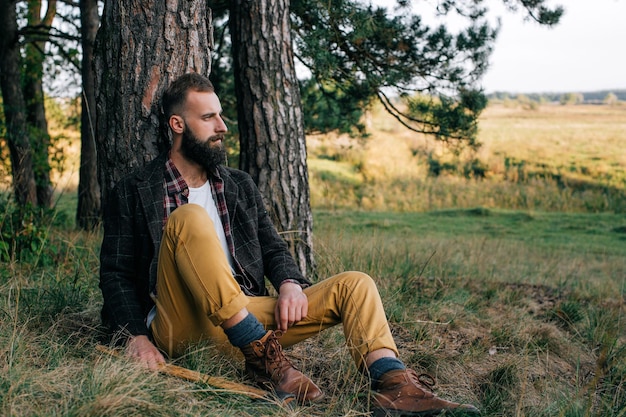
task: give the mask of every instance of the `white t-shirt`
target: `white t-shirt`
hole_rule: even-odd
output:
[[[207,180],[204,185],[198,188],[189,187],[188,203],[200,205],[205,209],[212,220],[223,250],[226,256],[234,276],[233,260],[232,255],[229,250],[223,226],[212,193],[209,181]],[[156,307],[154,306],[149,313],[146,320],[146,324],[148,328],[156,315]]]
[[[196,204],[202,206],[207,212],[214,224],[216,232],[221,243],[222,248],[228,260],[232,271],[233,269],[233,260],[227,242],[223,226],[212,193],[209,181],[207,180],[201,187],[197,188],[189,187],[188,204]]]

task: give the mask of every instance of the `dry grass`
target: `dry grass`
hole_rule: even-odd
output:
[[[466,208],[479,206],[531,210],[566,211],[626,211],[626,157],[622,149],[626,139],[626,106],[576,106],[542,105],[533,111],[520,107],[490,105],[481,118],[479,140],[483,146],[476,152],[464,152],[458,156],[449,151],[445,146],[421,135],[409,132],[396,125],[379,109],[375,109],[370,126],[371,136],[363,141],[330,135],[313,137],[309,139],[312,203],[317,208],[347,208],[356,207],[368,210],[417,211],[447,208]],[[438,175],[433,175],[433,169],[439,169]]]
[[[626,138],[626,106],[599,106],[595,105],[577,106],[544,105],[535,110],[497,106],[490,107],[480,120],[480,136],[484,144],[479,154],[491,168],[490,172],[504,176],[503,158],[508,157],[534,165],[584,179],[602,181],[610,186],[615,179],[615,184],[623,186],[626,179],[626,155],[620,151]]]
[[[488,230],[475,232],[458,227],[456,235],[441,236],[436,227],[429,233],[410,232],[409,216],[376,215],[328,214],[316,234],[319,240],[317,247],[332,260],[329,273],[346,268],[365,270],[376,277],[402,357],[413,367],[431,373],[439,379],[439,395],[480,404],[485,416],[617,416],[626,411],[624,361],[626,336],[624,329],[626,270],[624,242],[618,243],[612,254],[596,252],[577,240],[573,250],[566,242],[546,244],[540,240],[547,229],[540,227],[525,239],[505,235],[491,236]],[[342,224],[345,231],[337,233],[335,224]],[[612,358],[605,363],[602,349]],[[492,226],[504,224],[492,218]],[[427,215],[413,215],[412,220]]]
[[[542,106],[534,111],[508,107],[490,107],[483,117],[481,160],[489,169],[484,180],[466,179],[457,171],[429,177],[429,157],[462,165],[441,147],[397,128],[385,118],[373,117],[371,137],[363,144],[348,139],[310,138],[310,161],[315,213],[315,246],[320,278],[346,270],[364,270],[376,279],[402,359],[409,365],[438,379],[437,393],[445,398],[477,404],[485,417],[626,416],[626,221],[623,214],[595,213],[608,174],[615,180],[624,170],[624,109],[620,107],[582,107]],[[153,374],[125,360],[111,358],[94,350],[101,337],[99,322],[101,295],[97,286],[100,234],[80,234],[58,219],[44,225],[46,242],[31,259],[3,263],[0,268],[0,416],[171,416],[368,416],[368,380],[355,368],[345,348],[340,326],[289,350],[297,364],[317,381],[328,396],[316,407],[285,408],[273,403],[260,403],[206,386]],[[241,358],[225,358],[208,343],[189,352],[178,364],[207,373],[243,382]],[[528,177],[537,171],[578,174],[595,187],[583,190],[565,186],[554,178]],[[58,204],[72,219],[75,196]],[[504,168],[504,158],[527,162],[524,167]],[[623,181],[610,186],[623,192]]]

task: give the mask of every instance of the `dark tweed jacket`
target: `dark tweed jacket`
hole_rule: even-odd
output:
[[[157,261],[163,226],[164,206],[164,171],[167,154],[163,154],[140,170],[122,180],[114,189],[105,208],[104,217],[104,234],[100,257],[100,286],[104,300],[102,314],[104,322],[114,331],[122,330],[133,335],[149,335],[144,319],[154,304],[149,294],[156,289]],[[230,219],[236,258],[249,278],[256,282],[258,290],[250,295],[267,295],[264,277],[266,275],[276,290],[285,279],[294,279],[303,284],[311,284],[301,274],[285,242],[278,234],[267,214],[261,195],[250,176],[244,172],[221,166],[219,171],[224,183],[225,197]]]

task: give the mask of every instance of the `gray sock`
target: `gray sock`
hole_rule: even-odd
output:
[[[256,340],[258,340],[264,337],[266,333],[266,331],[262,324],[252,314],[248,314],[243,320],[232,327],[224,330],[230,342],[233,346],[241,348]]]
[[[380,382],[380,378],[386,373],[393,370],[402,370],[407,368],[402,361],[396,358],[392,357],[384,357],[377,360],[370,365],[368,369],[370,376],[372,389],[376,389]]]

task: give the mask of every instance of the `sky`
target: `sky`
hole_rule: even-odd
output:
[[[525,21],[522,12],[512,13],[504,9],[502,0],[486,0],[492,21],[499,15],[502,25],[490,61],[490,67],[483,77],[482,85],[486,93],[501,91],[513,93],[584,92],[592,91],[626,89],[626,0],[550,0],[549,5],[562,4],[566,10],[559,24],[551,28],[542,26],[533,21]],[[414,0],[415,9],[434,4],[436,0]],[[394,4],[395,0],[373,0],[372,3],[388,7]]]
[[[577,92],[618,89],[626,89],[626,4],[626,0],[561,0],[566,12],[558,25],[552,28],[543,27],[533,22],[524,22],[521,16],[505,13],[502,17],[502,27],[492,55],[490,68],[483,78],[483,86],[487,92],[499,91],[526,92]]]

